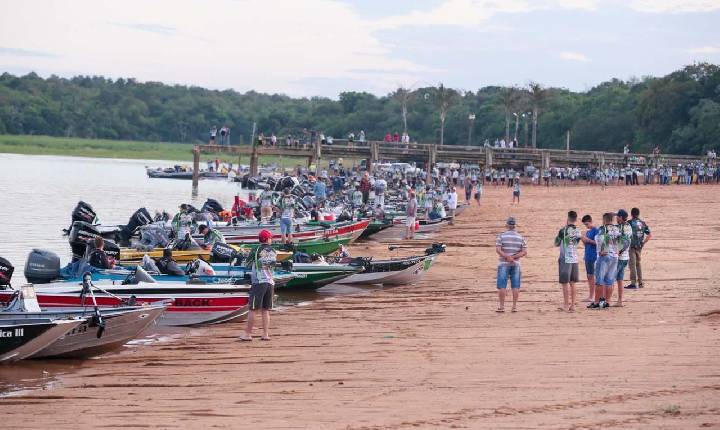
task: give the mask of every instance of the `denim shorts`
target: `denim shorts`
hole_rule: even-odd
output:
[[[510,281],[512,289],[519,289],[521,285],[521,270],[519,265],[499,265],[497,271],[497,289],[507,289],[508,278]]]
[[[280,226],[281,234],[287,235],[292,233],[292,219],[284,217],[280,219]]]
[[[595,260],[591,261],[585,260],[585,265],[586,275],[589,276],[594,276],[595,272]]]
[[[618,260],[616,281],[620,281],[624,280],[625,270],[628,264],[628,260]]]
[[[598,256],[595,267],[596,279],[596,285],[603,286],[611,286],[614,284],[617,273],[617,266],[618,262],[617,258],[612,257],[605,255],[607,256]]]

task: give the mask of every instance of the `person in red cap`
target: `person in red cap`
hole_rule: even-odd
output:
[[[273,271],[277,260],[277,254],[271,245],[272,241],[272,233],[267,230],[261,230],[258,236],[260,244],[256,249],[251,260],[252,264],[251,279],[252,283],[249,295],[249,310],[246,328],[244,335],[240,337],[240,341],[251,341],[254,322],[255,312],[260,310],[262,314],[262,324],[263,334],[260,340],[270,341],[269,330],[270,311],[273,307],[274,287]]]

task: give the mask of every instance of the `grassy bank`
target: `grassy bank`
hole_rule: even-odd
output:
[[[144,159],[187,161],[192,161],[192,145],[176,143],[131,141],[75,138],[64,138],[44,136],[32,136],[0,135],[0,153],[12,153],[34,155],[52,155],[109,158]]]
[[[164,142],[150,142],[115,140],[53,137],[47,136],[12,135],[0,135],[0,153],[9,153],[33,155],[47,155],[110,158],[162,160],[192,162],[192,145],[188,144]],[[293,167],[299,164],[305,165],[307,159],[265,156],[260,156],[261,164],[276,162],[285,167]],[[232,157],[225,155],[221,160],[237,163],[237,157]],[[216,155],[203,155],[201,161],[214,159]],[[346,165],[352,166],[354,161],[359,164],[359,160],[346,159]],[[245,156],[242,164],[249,164],[249,159]],[[323,160],[325,166],[328,160]]]

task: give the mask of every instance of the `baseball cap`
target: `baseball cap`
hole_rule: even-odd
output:
[[[512,225],[512,226],[516,225],[516,221],[514,217],[508,217],[507,222],[506,220],[506,225]]]
[[[627,211],[623,209],[619,209],[616,214],[618,216],[623,218],[627,218],[628,217],[628,213]]]
[[[261,243],[270,242],[273,236],[271,232],[265,229],[264,229],[259,232],[258,238]]]

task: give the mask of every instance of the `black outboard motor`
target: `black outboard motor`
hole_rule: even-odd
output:
[[[73,255],[72,260],[74,262],[81,258],[85,255],[88,243],[94,240],[95,237],[100,235],[99,231],[94,226],[87,222],[81,221],[74,221],[69,232],[69,241]]]
[[[234,248],[227,244],[220,242],[215,242],[212,248],[211,253],[211,261],[215,263],[223,263],[230,262],[237,256],[237,252]]]
[[[210,212],[216,214],[220,213],[224,210],[222,206],[217,200],[210,198],[208,198],[201,208],[200,212]]]
[[[425,254],[428,255],[432,255],[441,253],[445,252],[446,248],[446,245],[442,243],[433,243],[430,247],[425,250]]]
[[[28,256],[24,270],[24,275],[28,282],[35,284],[47,283],[60,278],[60,258],[54,253],[48,250],[38,249],[33,249]]]
[[[72,260],[74,262],[85,256],[89,245],[91,249],[94,247],[93,242],[95,237],[100,236],[99,231],[92,225],[88,223],[80,221],[75,221],[72,226],[69,233],[69,241],[73,255]],[[120,254],[120,247],[114,242],[105,238],[105,244],[104,249],[107,256],[112,259],[119,260]]]
[[[152,223],[154,220],[146,208],[142,207],[136,211],[130,218],[127,225],[121,228],[119,232],[119,241],[124,246],[130,246],[129,242],[131,237],[139,227]]]
[[[96,217],[96,213],[90,204],[83,201],[79,201],[76,206],[72,213],[72,221],[83,221],[91,224],[95,221]]]
[[[10,262],[4,258],[0,257],[0,289],[5,289],[10,287],[10,283],[14,270],[14,268]]]

